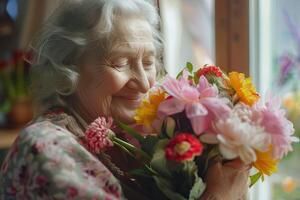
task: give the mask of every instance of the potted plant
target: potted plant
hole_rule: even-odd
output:
[[[0,60],[0,82],[3,86],[3,91],[2,100],[0,103],[0,111],[7,114],[8,119],[12,126],[21,126],[31,120],[32,116],[32,109],[31,102],[28,89],[29,81],[28,73],[29,65],[25,58],[29,58],[29,54],[23,51],[17,50],[12,53],[9,59]]]

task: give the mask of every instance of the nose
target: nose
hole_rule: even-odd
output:
[[[148,77],[146,72],[144,68],[143,67],[142,63],[139,63],[137,67],[134,69],[132,69],[132,76],[133,76],[131,81],[130,82],[130,87],[139,91],[139,92],[146,93],[150,89],[150,85]]]

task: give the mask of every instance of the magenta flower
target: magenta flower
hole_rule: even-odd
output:
[[[158,109],[158,114],[162,117],[171,115],[185,111],[187,117],[190,119],[194,132],[198,135],[211,128],[211,122],[216,118],[218,118],[229,112],[231,110],[227,104],[227,99],[218,97],[218,88],[214,85],[210,85],[205,77],[201,76],[199,80],[199,84],[195,86],[190,84],[190,82],[188,79],[188,74],[185,70],[182,76],[177,80],[171,77],[167,77],[164,83],[163,82],[163,87],[168,94],[173,97],[167,99],[161,103]]]
[[[113,121],[112,117],[107,119],[107,120],[103,117],[98,117],[96,120],[89,125],[85,133],[85,138],[87,146],[93,153],[99,153],[100,151],[112,146],[113,146],[113,141],[110,139],[116,135],[110,129],[112,125]]]
[[[253,116],[254,120],[259,121],[260,125],[264,127],[265,131],[271,135],[273,154],[274,159],[280,159],[290,151],[292,151],[292,147],[291,143],[300,141],[297,137],[293,136],[294,132],[293,124],[285,117],[285,111],[280,107],[281,105],[279,98],[272,98],[269,94],[264,103],[261,99],[258,103],[254,105],[253,110]]]

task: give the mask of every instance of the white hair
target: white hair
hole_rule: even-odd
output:
[[[31,71],[31,87],[32,95],[35,107],[35,113],[38,115],[55,106],[64,106],[66,102],[64,98],[74,93],[76,89],[79,76],[79,70],[76,65],[80,57],[91,47],[96,47],[100,54],[104,54],[109,52],[110,44],[109,44],[116,20],[120,17],[134,16],[145,19],[150,25],[152,29],[154,42],[157,52],[159,62],[161,60],[162,42],[158,29],[159,23],[159,16],[154,6],[146,0],[64,0],[59,7],[49,18],[38,36],[31,46],[34,54]],[[161,64],[158,64],[159,67],[158,72],[162,72]]]

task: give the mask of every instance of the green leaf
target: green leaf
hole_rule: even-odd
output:
[[[184,167],[184,161],[183,163],[181,162],[174,161],[168,160],[167,163],[167,167],[170,171],[175,172],[183,173],[182,172],[182,171]]]
[[[134,154],[138,154],[143,157],[146,161],[150,162],[151,158],[147,153],[142,150],[143,149],[138,148],[130,143],[127,142],[117,137],[115,137],[113,138],[113,142],[114,144],[119,143],[117,144],[123,147],[130,152]]]
[[[141,143],[145,142],[144,141],[144,137],[139,133],[135,130],[129,126],[121,122],[117,121],[119,127],[127,133],[129,134],[136,139]]]
[[[131,170],[129,173],[132,175],[136,176],[145,177],[150,177],[148,178],[152,177],[153,173],[149,173],[149,170],[145,168],[139,168],[137,169]]]
[[[251,176],[250,175],[250,180],[251,182],[249,187],[252,187],[261,177],[263,180],[263,176],[261,172],[259,172],[255,174]]]
[[[153,177],[158,187],[169,199],[176,200],[185,200],[187,199],[180,194],[172,190],[175,190],[172,188],[172,184],[169,180],[159,177],[155,176]]]
[[[166,132],[169,138],[172,138],[174,136],[174,132],[176,124],[175,120],[173,118],[169,117],[167,117],[166,121],[165,119],[166,127]]]
[[[135,157],[134,153],[133,153],[122,145],[117,142],[113,142],[115,146],[116,145],[117,146],[123,151],[132,157],[135,158]]]
[[[176,79],[177,79],[182,76],[183,72],[183,70],[181,70],[176,77]]]
[[[265,175],[261,174],[262,183],[264,180],[264,176]]]
[[[0,105],[0,112],[7,113],[11,110],[11,102],[7,99],[1,104]]]
[[[153,157],[150,164],[152,168],[160,174],[165,177],[171,177],[171,173],[169,169],[167,167],[167,161],[165,157],[165,146],[168,144],[169,140],[167,139],[163,139],[158,142],[155,147],[155,151],[153,155]]]
[[[193,64],[191,62],[187,62],[186,65],[186,67],[191,74],[193,71]]]
[[[149,155],[153,155],[154,151],[154,147],[157,143],[159,140],[157,136],[156,136],[148,135],[150,136],[146,136],[141,144],[141,146],[142,150],[149,154]]]
[[[206,187],[205,183],[203,183],[202,179],[198,176],[197,171],[194,173],[195,179],[194,184],[190,192],[189,196],[189,200],[198,200],[203,193]]]
[[[188,174],[192,176],[193,175],[196,170],[197,172],[197,167],[194,161],[186,161],[185,163],[184,161],[184,166],[183,170]]]
[[[194,72],[194,83],[197,84],[199,83],[199,77],[197,76],[197,72]]]

